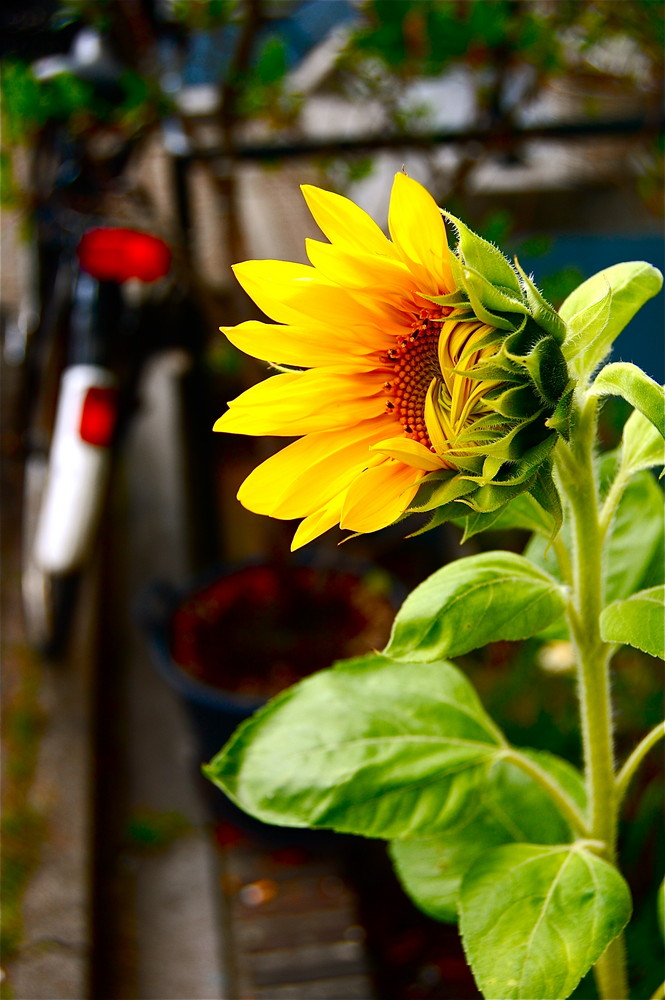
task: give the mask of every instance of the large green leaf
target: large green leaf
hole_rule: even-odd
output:
[[[529,844],[510,844],[489,849],[477,860],[463,878],[460,895],[460,924],[466,954],[483,996],[497,1000],[565,1000],[628,921],[631,911],[630,893],[624,879],[614,867],[578,844],[546,847]]]
[[[616,601],[605,608],[601,615],[600,623],[602,636],[605,641],[631,645],[653,656],[665,658],[665,586],[656,586],[636,593],[626,600]]]
[[[508,552],[490,552],[457,560],[433,574],[409,595],[396,616],[386,654],[396,659],[426,662],[441,658],[458,656],[493,641],[525,639],[562,615],[565,601],[562,588],[548,575],[521,556]]]
[[[453,922],[457,920],[459,887],[462,878],[473,862],[491,847],[516,841],[549,844],[559,843],[571,839],[571,830],[545,790],[530,777],[505,758],[488,762],[484,781],[470,808],[460,819],[458,824],[439,835],[422,839],[402,839],[391,842],[390,853],[398,876],[406,892],[423,911],[438,920]],[[579,772],[566,762],[547,753],[524,752],[565,789],[577,804],[583,806],[585,799],[583,780]]]
[[[585,377],[593,371],[606,355],[615,339],[646,301],[658,293],[662,285],[662,274],[647,262],[636,261],[616,264],[599,272],[576,288],[565,301],[559,311],[560,317],[567,323],[568,329],[562,348],[572,374]]]
[[[226,746],[205,769],[205,773],[246,811],[266,822],[281,825],[321,827],[382,838],[434,834],[459,821],[473,799],[486,771],[484,766],[506,743],[485,712],[468,680],[452,664],[441,662],[424,664],[398,663],[377,654],[340,663],[301,682],[275,698],[240,727]]]
[[[627,362],[617,362],[606,366],[599,372],[589,391],[596,396],[616,395],[622,397],[643,414],[656,428],[665,439],[665,391],[661,386],[642,371],[639,367]]]

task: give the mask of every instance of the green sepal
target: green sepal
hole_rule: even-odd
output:
[[[477,319],[491,327],[510,332],[515,331],[517,324],[507,316],[490,311],[485,305],[478,292],[477,288],[474,284],[471,277],[472,273],[467,267],[464,271],[465,277],[465,287],[469,300],[471,308]]]
[[[544,337],[543,330],[532,321],[528,321],[521,328],[505,338],[502,348],[502,353],[512,361],[522,366],[537,345]]]
[[[494,1000],[565,1000],[630,919],[632,906],[629,888],[616,868],[587,848],[584,840],[574,844],[549,847],[522,843],[491,848],[475,861],[462,880],[460,892],[460,926],[466,955],[483,995]]]
[[[453,521],[468,514],[468,508],[465,508],[463,504],[454,501],[435,509],[429,519],[419,527],[408,534],[405,538],[414,538],[422,535],[441,526],[446,523]]]
[[[487,513],[481,513],[475,512],[465,517],[455,519],[455,523],[464,530],[460,544],[464,544],[468,540],[477,534],[491,529],[501,516],[502,510],[509,506],[505,504],[495,510]]]
[[[466,473],[471,476],[481,476],[484,462],[484,454],[475,454],[459,455],[449,452],[446,455],[446,459],[459,470]],[[428,481],[426,476],[424,481]]]
[[[464,288],[468,296],[471,307],[478,318],[496,328],[511,331],[517,329],[521,322],[514,314],[529,315],[528,306],[519,298],[515,298],[511,293],[500,288],[490,282],[473,268],[466,266],[463,270]]]
[[[549,458],[556,443],[555,435],[551,434],[531,448],[523,452],[516,461],[509,463],[504,463],[501,473],[497,475],[493,481],[498,486],[512,486],[522,483],[528,478],[545,470],[551,472],[551,462]]]
[[[553,463],[550,461],[541,465],[537,472],[535,480],[530,490],[531,495],[540,507],[552,520],[552,529],[549,535],[551,541],[558,533],[563,523],[563,511],[560,496],[552,475]]]
[[[492,483],[479,487],[474,493],[460,499],[460,503],[468,506],[474,511],[484,513],[495,511],[522,493],[530,489],[535,479],[534,475],[520,483],[513,484],[499,483]]]
[[[572,406],[574,395],[575,387],[573,383],[562,396],[553,413],[546,421],[547,426],[550,427],[563,437],[565,441],[570,441],[571,431]]]
[[[483,464],[482,477],[480,481],[481,486],[495,479],[504,464],[502,459],[498,459],[491,456],[487,456]]]
[[[515,257],[514,265],[521,278],[528,304],[532,315],[536,322],[552,336],[559,345],[563,343],[566,332],[566,325],[550,303],[545,299],[534,283],[531,277],[526,274],[520,266],[519,261]]]
[[[452,223],[458,234],[457,252],[466,266],[472,268],[486,277],[493,285],[497,285],[521,297],[521,288],[518,276],[510,263],[496,247],[473,232],[461,221],[444,210],[443,216]]]
[[[460,288],[453,292],[436,296],[422,295],[422,297],[433,304],[450,307],[469,306],[468,297],[464,291]],[[455,259],[451,257],[451,260]]]
[[[425,512],[444,505],[470,492],[475,488],[473,482],[463,480],[454,472],[444,472],[442,473],[433,473],[431,477],[426,477],[419,489],[407,512]]]
[[[485,400],[490,403],[494,411],[506,417],[518,418],[525,418],[542,409],[542,403],[531,384],[512,386],[507,389],[503,386],[489,391],[485,396]]]
[[[530,374],[533,381],[545,402],[552,406],[557,406],[569,385],[569,378],[567,366],[559,346],[552,338],[542,338],[529,355],[525,357],[524,364]]]
[[[517,294],[493,284],[487,277],[479,272],[474,268],[467,265],[464,269],[464,287],[473,289],[475,294],[482,302],[486,308],[494,313],[503,314],[517,313],[523,315],[531,315],[528,304],[524,300],[522,292]]]
[[[555,436],[545,428],[543,424],[535,421],[538,414],[522,421],[507,434],[495,442],[486,446],[485,453],[509,461],[518,461],[524,456],[526,452],[546,438],[551,438],[554,442]]]
[[[492,381],[524,382],[524,371],[518,364],[498,354],[487,361],[482,361],[468,369],[454,369],[455,373],[465,377],[477,380]]]
[[[663,438],[665,438],[665,390],[637,366],[626,362],[616,362],[608,365],[601,369],[591,386],[589,391],[591,395],[600,397],[610,395],[620,396],[643,414],[657,429]]]

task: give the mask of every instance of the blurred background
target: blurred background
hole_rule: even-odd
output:
[[[556,307],[582,279],[618,261],[642,259],[663,268],[663,4],[656,0],[7,0],[0,13],[2,72],[2,343],[3,967],[2,995],[17,997],[173,998],[460,998],[477,996],[454,929],[417,915],[394,881],[381,848],[340,838],[298,840],[247,824],[198,778],[198,769],[249,709],[308,670],[360,649],[378,646],[396,600],[446,560],[497,544],[522,547],[522,536],[480,536],[460,549],[455,526],[405,542],[400,526],[336,547],[340,537],[325,538],[299,569],[287,551],[295,524],[267,521],[241,509],[234,496],[244,476],[284,442],[213,434],[210,427],[230,399],[271,371],[231,348],[217,328],[261,315],[235,283],[229,265],[251,257],[305,261],[304,237],[319,235],[298,188],[310,182],[350,196],[384,226],[393,174],[403,168],[431,191],[437,201],[520,261]],[[77,349],[86,322],[103,327],[109,365],[122,402],[98,484],[99,514],[76,571],[36,580],[30,552],[35,473],[47,456],[64,356]],[[515,743],[546,747],[579,763],[571,679],[564,646],[535,642],[493,646],[464,662],[489,707]],[[637,902],[630,963],[636,990],[652,991],[662,965],[651,885],[661,857],[662,773],[651,760],[629,804],[623,854]],[[616,659],[617,727],[621,755],[656,721],[663,693],[657,663],[625,650]],[[153,236],[169,262],[148,277],[127,269],[111,274],[80,256],[83,234],[98,226]],[[278,588],[313,625],[303,650],[274,659],[277,624],[254,604],[271,589],[265,577],[229,578],[229,570],[249,561],[274,573]],[[624,331],[613,353],[665,381],[662,301],[655,300]],[[312,650],[352,617],[351,645],[312,663]],[[603,412],[603,447],[615,447],[628,409],[616,401]],[[661,559],[662,529],[644,539],[644,574]],[[56,622],[46,639],[41,618],[45,586]],[[308,605],[313,570],[327,573],[317,602]],[[320,609],[351,600],[342,625]],[[95,308],[85,298],[81,271],[94,275]],[[248,652],[245,637],[263,631],[265,649]],[[99,290],[121,288],[107,309]],[[593,984],[585,981],[575,996],[595,997]],[[267,677],[251,657],[270,660]],[[123,242],[125,263],[136,248]]]

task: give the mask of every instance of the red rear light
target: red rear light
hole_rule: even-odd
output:
[[[119,228],[99,228],[88,231],[82,238],[78,248],[78,256],[82,269],[98,280],[122,283],[132,278],[136,278],[144,282],[153,282],[167,274],[171,264],[171,251],[165,242],[155,236],[134,230]]]
[[[117,395],[115,388],[94,386],[88,388],[84,396],[79,429],[80,438],[89,444],[101,447],[108,447],[111,442],[115,425],[117,409],[116,401]]]

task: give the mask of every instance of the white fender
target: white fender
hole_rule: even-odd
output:
[[[36,565],[44,572],[56,574],[74,571],[85,562],[93,546],[110,468],[110,447],[91,444],[81,438],[80,433],[83,404],[88,390],[93,387],[110,388],[116,383],[108,369],[93,365],[73,365],[65,370],[62,376],[54,431],[49,458],[47,479],[35,536],[34,555]]]

